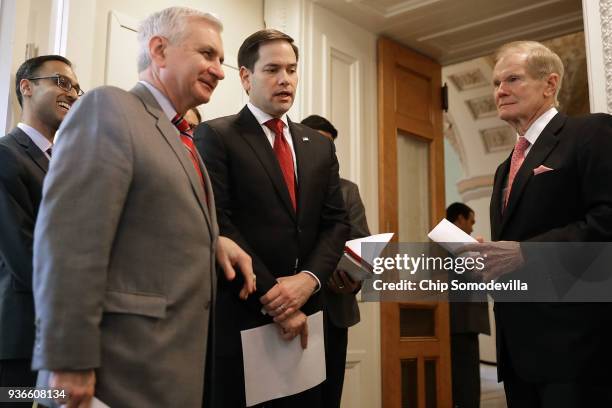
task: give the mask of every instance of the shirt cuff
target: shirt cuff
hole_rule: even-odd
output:
[[[320,289],[321,287],[321,283],[318,277],[313,273],[310,271],[304,270],[300,272],[302,272],[306,273],[312,276],[316,281],[317,285],[314,291],[313,290],[313,294],[317,293]]]

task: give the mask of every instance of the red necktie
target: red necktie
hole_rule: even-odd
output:
[[[192,130],[191,127],[185,119],[177,114],[172,120],[173,125],[178,129],[180,133],[180,137],[183,144],[188,151],[191,160],[193,164],[195,169],[199,176],[203,186],[205,186],[203,174],[201,169],[199,165],[199,161],[195,152],[196,152],[192,134]]]
[[[264,125],[274,132],[275,135],[273,149],[281,168],[286,185],[288,189],[291,200],[294,210],[296,210],[296,202],[295,181],[294,164],[291,150],[284,136],[283,131],[284,123],[279,118],[274,118],[264,123]]]
[[[524,136],[520,136],[516,143],[511,159],[510,172],[509,170],[508,182],[506,192],[504,199],[504,209],[506,208],[514,180],[517,173],[525,159],[525,153],[527,149],[530,145],[530,143]]]

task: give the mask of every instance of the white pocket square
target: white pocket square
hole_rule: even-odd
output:
[[[553,171],[554,169],[548,167],[543,165],[540,165],[540,166],[534,169],[533,172],[534,176],[550,171]]]

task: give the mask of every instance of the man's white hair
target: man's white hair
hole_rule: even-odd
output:
[[[188,26],[186,19],[195,17],[207,20],[220,34],[223,29],[222,22],[213,14],[185,7],[171,7],[152,14],[141,22],[138,31],[139,54],[138,55],[138,73],[142,72],[151,64],[151,60],[149,52],[149,42],[152,37],[159,36],[167,38],[171,44],[175,44],[179,41],[182,40]]]

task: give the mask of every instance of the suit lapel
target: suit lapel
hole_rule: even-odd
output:
[[[28,155],[44,173],[47,173],[49,164],[49,159],[45,155],[34,143],[27,134],[17,127],[13,131],[9,132],[14,136],[16,140],[25,150]]]
[[[496,173],[491,200],[491,206],[490,211],[492,220],[491,224],[492,234],[492,239],[496,241],[502,221],[502,216],[503,195],[504,183],[509,171],[511,160],[511,154],[499,167]]]
[[[246,105],[239,114],[237,123],[240,128],[238,132],[241,137],[247,142],[261,163],[270,178],[281,201],[294,219],[296,216],[280,166],[272,148],[265,134],[260,125]]]
[[[503,217],[502,230],[515,209],[529,181],[533,176],[533,169],[538,167],[547,158],[558,142],[557,134],[565,122],[566,118],[565,115],[559,113],[552,119],[539,136],[516,175],[508,201],[508,204],[504,212]]]
[[[182,143],[175,127],[166,116],[161,108],[149,90],[143,85],[139,83],[129,92],[134,93],[143,103],[146,110],[156,119],[156,126],[160,133],[173,150],[180,164],[187,175],[191,184],[192,189],[205,216],[206,221],[212,234],[213,229],[208,206],[206,200],[203,186],[184,145]],[[206,176],[205,180],[208,186],[210,182]],[[209,196],[212,202],[212,192]],[[200,166],[203,167],[200,158]]]

